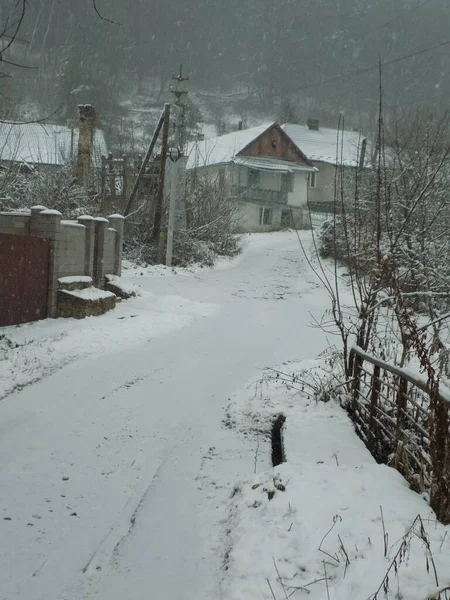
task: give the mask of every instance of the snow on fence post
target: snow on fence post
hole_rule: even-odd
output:
[[[47,309],[47,316],[52,318],[56,317],[57,305],[58,271],[58,260],[60,256],[61,246],[61,221],[62,215],[59,211],[46,209],[40,206],[32,207],[29,227],[30,235],[34,235],[45,238],[49,240],[51,250],[50,255]]]
[[[104,255],[106,234],[109,222],[106,218],[100,217],[93,218],[95,229],[94,261],[93,276],[95,286],[102,288],[104,287],[105,276]]]
[[[87,215],[83,215],[78,217],[77,222],[85,226],[86,229],[85,234],[85,264],[84,275],[88,276],[93,277],[94,265],[94,257],[95,235],[95,228],[94,217]]]
[[[119,214],[113,214],[108,217],[111,227],[115,229],[116,231],[114,254],[114,275],[121,276],[122,264],[123,240],[124,236],[124,226],[125,220],[123,216]]]

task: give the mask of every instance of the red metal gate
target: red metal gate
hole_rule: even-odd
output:
[[[37,237],[6,234],[0,233],[0,327],[28,322],[46,318],[47,314],[47,303],[49,272],[50,246],[47,240]]]

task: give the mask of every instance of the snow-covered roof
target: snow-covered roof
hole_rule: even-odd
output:
[[[359,159],[362,142],[365,137],[359,131],[350,131],[338,132],[338,130],[329,128],[310,129],[305,125],[290,124],[288,123],[281,126],[294,142],[304,153],[310,160],[355,167],[359,165]],[[366,163],[369,158],[368,148],[366,154]]]
[[[39,124],[34,123],[26,124],[11,124],[1,123],[0,128],[0,160],[12,162],[22,162],[30,164],[64,165],[77,156],[79,131],[77,128],[72,129],[66,126],[43,123]],[[96,165],[101,165],[101,155],[107,155],[107,149],[103,131],[96,130],[94,136],[94,145],[93,160]]]
[[[188,156],[187,169],[214,165],[231,162],[234,157],[256,138],[270,128],[275,123],[266,123],[259,126],[237,131],[224,135],[197,142],[188,143],[186,152]]]
[[[314,167],[310,167],[306,165],[300,165],[296,163],[288,161],[285,161],[278,159],[263,157],[249,157],[244,156],[240,157],[236,157],[232,159],[233,164],[242,165],[252,169],[267,171],[275,171],[285,173],[292,173],[296,171],[306,171],[310,172],[319,170]]]

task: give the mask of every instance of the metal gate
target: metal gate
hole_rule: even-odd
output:
[[[0,327],[28,322],[46,318],[49,274],[50,245],[47,240],[38,237],[6,234],[0,233]]]

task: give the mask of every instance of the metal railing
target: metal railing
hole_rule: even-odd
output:
[[[288,192],[263,189],[254,187],[232,186],[232,194],[242,200],[249,201],[268,203],[287,204],[288,200]]]
[[[394,467],[405,477],[412,489],[420,493],[427,492],[430,496],[430,503],[441,522],[450,523],[450,434],[449,429],[450,395],[448,390],[443,388],[433,391],[425,378],[371,356],[356,346],[351,351],[350,359],[353,373],[350,413],[357,433],[377,461]]]

